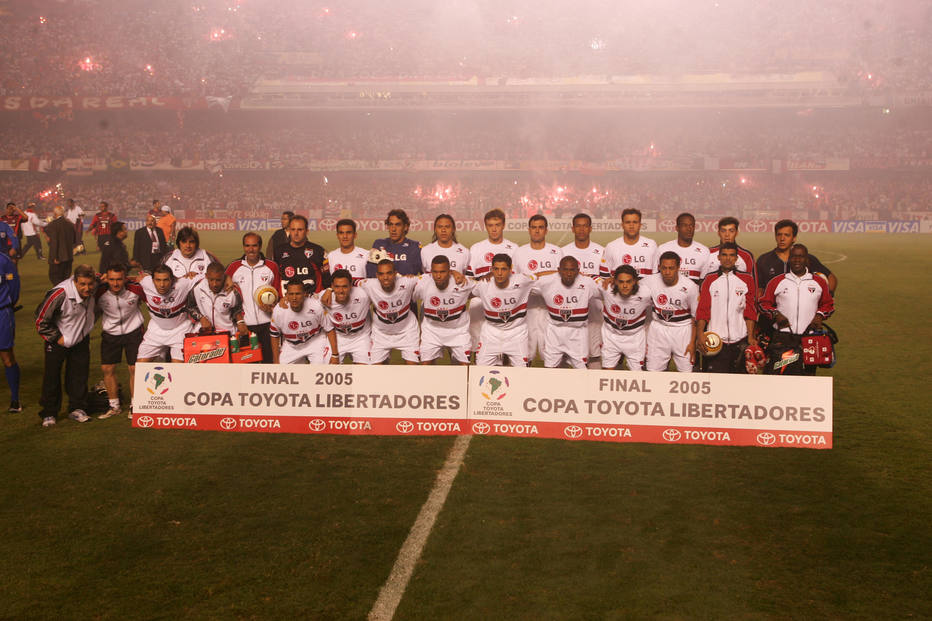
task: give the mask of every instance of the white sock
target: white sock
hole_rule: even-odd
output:
[[[112,408],[119,408],[120,406],[120,402],[118,398],[116,399],[109,399],[109,406]]]

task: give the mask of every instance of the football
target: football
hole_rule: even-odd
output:
[[[265,284],[257,289],[254,294],[254,298],[257,303],[264,305],[272,306],[278,302],[279,298],[279,292],[273,287]]]
[[[702,339],[705,349],[705,355],[712,356],[716,355],[721,351],[723,344],[721,337],[715,332],[708,331],[703,334]]]

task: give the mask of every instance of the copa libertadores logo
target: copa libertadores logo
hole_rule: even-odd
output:
[[[152,371],[146,373],[144,380],[144,384],[147,390],[150,394],[160,396],[165,394],[169,391],[172,381],[171,373],[164,367],[160,366],[156,366]]]
[[[510,387],[510,383],[508,377],[498,370],[490,370],[487,374],[480,377],[479,386],[482,395],[486,400],[493,401],[499,401],[507,395],[507,391]]]

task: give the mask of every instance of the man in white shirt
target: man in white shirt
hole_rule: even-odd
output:
[[[583,212],[573,217],[572,226],[574,241],[562,248],[563,256],[574,256],[579,263],[580,274],[592,278],[597,278],[600,274],[604,250],[604,247],[591,241],[590,237],[592,229],[591,217]],[[590,300],[590,311],[588,324],[589,340],[589,358],[588,367],[593,368],[600,368],[599,359],[601,355],[602,333],[602,302],[599,297],[595,297]]]
[[[622,211],[622,220],[623,236],[609,243],[605,248],[600,274],[604,278],[609,278],[620,265],[631,265],[637,272],[640,278],[656,272],[656,260],[657,245],[654,240],[640,235],[641,225],[641,212],[633,208],[629,208]]]
[[[706,274],[709,265],[710,253],[708,247],[694,241],[695,225],[695,217],[688,213],[682,213],[677,216],[676,222],[677,238],[660,245],[657,249],[658,257],[665,252],[672,251],[680,257],[679,272],[685,277],[691,280],[698,286]]]
[[[431,243],[421,249],[421,256],[424,274],[431,272],[432,258],[441,255],[446,256],[449,262],[450,270],[465,273],[469,265],[470,251],[463,245],[457,242],[455,224],[453,217],[447,214],[440,214],[435,218],[433,239]]]
[[[347,218],[338,221],[335,228],[339,247],[327,254],[327,261],[331,275],[340,270],[347,270],[355,281],[366,277],[366,267],[369,257],[369,252],[355,246],[357,235],[357,226],[355,221]]]
[[[41,239],[39,235],[39,230],[45,227],[45,223],[41,220],[35,212],[35,203],[29,203],[24,213],[25,217],[22,223],[22,229],[25,239],[25,243],[20,252],[20,257],[25,258],[28,250],[33,246],[36,251],[36,255],[39,260],[45,260],[42,251]]]
[[[559,247],[546,241],[548,226],[547,220],[541,213],[530,217],[528,225],[530,242],[518,248],[513,258],[515,272],[539,277],[555,273],[563,254]],[[544,357],[543,339],[547,326],[547,305],[537,297],[532,297],[529,302],[528,312],[529,334],[529,350],[531,359],[538,352]]]

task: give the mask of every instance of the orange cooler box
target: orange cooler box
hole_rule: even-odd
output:
[[[206,334],[190,333],[185,336],[183,350],[183,355],[185,363],[227,363],[231,362],[230,353],[230,337],[227,332]]]

